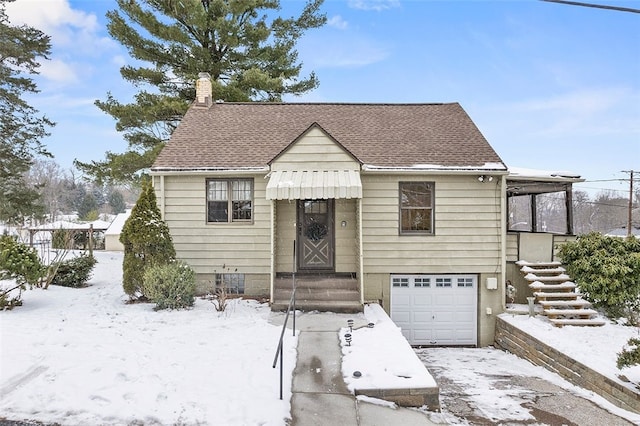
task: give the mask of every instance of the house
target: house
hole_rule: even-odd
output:
[[[129,209],[124,212],[117,214],[105,232],[105,250],[110,251],[124,251],[124,246],[119,240],[122,229],[126,221],[129,217],[131,213],[131,209]]]
[[[209,79],[202,78],[197,81],[196,100],[150,169],[159,207],[170,229],[178,257],[188,262],[198,274],[201,292],[216,284],[232,282],[240,293],[268,297],[274,307],[287,306],[294,274],[298,285],[298,307],[313,309],[361,308],[366,301],[379,301],[413,345],[488,345],[493,343],[495,315],[504,310],[504,286],[507,255],[507,167],[459,104],[214,103]]]
[[[620,237],[624,238],[629,236],[629,232],[628,231],[627,226],[622,226],[622,227],[610,230],[604,236]],[[640,227],[632,225],[631,230],[631,235],[637,238],[640,238]]]

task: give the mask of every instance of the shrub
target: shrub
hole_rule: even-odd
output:
[[[73,236],[73,232],[69,230],[62,229],[58,229],[53,232],[52,239],[52,243],[51,245],[53,249],[71,249],[72,247]]]
[[[0,239],[0,279],[15,279],[17,284],[21,286],[28,284],[31,286],[37,286],[44,272],[44,268],[42,264],[35,248],[19,242],[13,237],[4,234]]]
[[[0,310],[11,309],[14,307],[22,305],[21,297],[22,291],[26,289],[26,285],[35,286],[39,285],[44,273],[44,268],[35,249],[17,241],[15,238],[7,235],[0,236],[0,280],[15,280],[15,285],[7,289],[0,289]],[[17,295],[11,293],[17,289]]]
[[[607,237],[597,233],[591,233],[580,237],[574,242],[570,242],[560,247],[559,256],[566,267],[568,272],[579,286],[581,293],[598,308],[602,309],[609,318],[614,319],[625,317],[630,325],[636,325],[640,314],[640,240],[633,238],[622,239],[615,237]]]
[[[92,255],[87,254],[83,254],[79,256],[59,263],[57,271],[51,283],[50,284],[68,287],[84,287],[89,279],[91,278],[91,273],[97,261]]]
[[[121,232],[120,241],[124,246],[123,275],[123,288],[126,294],[132,298],[140,298],[149,297],[145,293],[143,280],[145,271],[150,266],[169,263],[175,258],[175,251],[168,227],[161,217],[160,212],[157,206],[155,194],[150,183],[145,182],[140,196]]]
[[[629,367],[637,365],[640,365],[640,339],[636,338],[632,338],[628,341],[627,346],[629,348],[623,348],[622,352],[618,354],[617,363],[618,370],[625,367]]]
[[[193,306],[195,297],[196,284],[194,271],[187,265],[183,262],[175,261],[167,264],[150,266],[144,273],[144,293],[150,300],[156,304],[155,310],[166,309],[177,309]]]

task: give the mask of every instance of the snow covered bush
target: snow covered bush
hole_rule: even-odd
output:
[[[91,278],[91,273],[97,261],[92,255],[85,253],[77,257],[61,262],[57,266],[57,270],[51,282],[52,285],[56,285],[68,287],[84,287],[89,279]]]
[[[640,339],[636,338],[632,338],[627,342],[627,347],[623,348],[622,352],[618,354],[617,363],[618,370],[626,367],[631,367],[636,365],[640,365]]]
[[[28,284],[32,286],[38,285],[40,280],[43,275],[44,269],[36,250],[32,247],[18,241],[13,236],[3,235],[0,239],[0,279],[14,279],[18,285],[23,285]]]
[[[22,291],[26,289],[26,285],[33,286],[38,286],[45,270],[35,249],[17,241],[14,237],[6,235],[0,236],[0,280],[14,280],[16,284],[4,289],[0,289],[0,309],[12,309],[13,307],[22,305],[21,298]],[[11,292],[18,290],[16,294]]]
[[[148,268],[144,274],[144,293],[150,300],[156,304],[155,310],[168,309],[179,309],[193,306],[195,298],[196,284],[195,273],[185,262],[175,261],[167,264],[155,265]]]
[[[569,242],[560,247],[559,256],[570,274],[578,285],[581,293],[598,308],[602,309],[609,318],[616,319],[623,317],[628,320],[629,325],[637,325],[640,318],[640,240],[636,238],[628,238],[608,237],[594,232],[580,237],[574,242]]]
[[[123,274],[123,287],[125,292],[132,299],[143,299],[147,297],[144,288],[144,273],[149,266],[167,264],[175,258],[175,251],[168,227],[162,219],[158,208],[154,191],[150,182],[146,181],[143,184],[142,192],[129,217],[123,227],[120,237],[120,241],[124,247]]]

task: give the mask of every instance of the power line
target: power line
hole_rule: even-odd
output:
[[[542,1],[556,3],[578,6],[597,8],[611,10],[626,12],[636,13],[640,13],[640,9],[638,9],[623,7],[604,5],[571,1],[559,0],[540,0]]]

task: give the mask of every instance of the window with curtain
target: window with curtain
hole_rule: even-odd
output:
[[[434,234],[434,182],[400,182],[400,234]]]
[[[253,179],[207,179],[207,222],[225,222],[229,223],[234,222],[251,222],[253,218],[252,212],[253,208]]]

